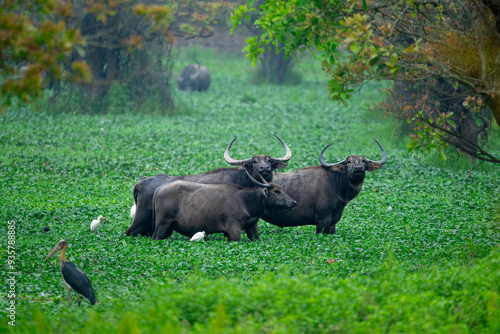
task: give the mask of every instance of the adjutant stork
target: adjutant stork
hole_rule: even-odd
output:
[[[71,303],[71,291],[73,290],[77,292],[79,306],[81,306],[80,294],[87,299],[92,306],[96,303],[95,294],[90,282],[90,281],[83,271],[78,268],[75,264],[66,259],[65,252],[68,245],[68,241],[64,239],[59,241],[52,251],[48,255],[45,260],[50,258],[60,250],[61,250],[61,254],[60,258],[61,262],[60,267],[63,278],[64,281],[68,290],[69,302],[69,306]]]

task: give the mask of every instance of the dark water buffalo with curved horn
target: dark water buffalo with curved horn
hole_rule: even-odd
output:
[[[229,151],[237,136],[229,143],[224,154],[226,162],[237,167],[221,168],[213,170],[200,174],[180,176],[171,176],[166,174],[162,174],[151,177],[143,177],[140,181],[135,184],[133,192],[134,202],[136,206],[135,216],[132,223],[125,233],[130,236],[143,235],[152,235],[154,227],[153,223],[152,204],[153,194],[157,188],[170,182],[177,180],[181,180],[200,183],[209,184],[234,183],[243,187],[255,187],[255,185],[244,171],[248,171],[252,177],[257,178],[263,177],[267,182],[271,182],[273,178],[273,172],[279,169],[285,168],[292,155],[289,148],[282,139],[275,135],[282,144],[286,150],[285,156],[281,158],[276,158],[265,155],[257,155],[251,158],[239,160],[231,158]]]
[[[210,74],[208,68],[199,64],[193,64],[185,67],[177,78],[178,88],[185,91],[207,91],[209,87],[211,80]]]
[[[155,226],[152,238],[156,240],[168,238],[175,231],[191,238],[196,232],[203,231],[207,234],[223,233],[229,241],[240,241],[242,230],[245,230],[247,235],[250,240],[258,239],[258,232],[257,221],[266,208],[291,209],[298,203],[282,191],[281,187],[273,182],[269,183],[261,183],[257,181],[246,171],[248,178],[258,187],[246,188],[231,183],[219,184],[204,184],[178,180],[167,184],[157,189],[154,194],[153,201],[154,222]]]
[[[284,191],[299,203],[293,211],[267,209],[261,219],[281,227],[289,226],[316,225],[316,233],[335,234],[335,224],[341,219],[345,206],[359,194],[361,190],[366,171],[373,171],[381,168],[386,161],[386,152],[378,142],[374,139],[379,146],[383,155],[381,161],[371,161],[360,155],[351,155],[343,161],[336,163],[326,163],[323,157],[324,152],[331,144],[324,147],[319,156],[321,166],[308,167],[285,173],[277,173],[273,180],[282,187]]]

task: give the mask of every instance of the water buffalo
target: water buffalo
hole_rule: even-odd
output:
[[[233,183],[245,187],[255,187],[254,183],[249,179],[245,171],[247,171],[255,178],[262,176],[267,182],[271,182],[273,177],[272,173],[278,169],[285,168],[292,155],[290,149],[281,138],[275,135],[278,140],[282,143],[286,150],[285,156],[281,158],[275,158],[265,155],[257,155],[248,159],[238,160],[231,158],[229,151],[237,136],[229,143],[224,154],[226,162],[237,167],[222,168],[209,171],[201,174],[180,176],[171,176],[166,174],[162,174],[151,177],[143,177],[140,181],[135,184],[133,192],[134,202],[136,206],[135,216],[132,223],[125,233],[130,236],[143,235],[152,235],[154,227],[152,217],[152,200],[155,190],[159,187],[170,182],[177,180],[182,180],[207,184]]]
[[[359,194],[361,190],[366,171],[373,171],[379,169],[386,161],[386,152],[379,143],[375,140],[381,149],[383,157],[380,161],[371,161],[359,155],[352,155],[340,162],[331,164],[324,162],[323,153],[331,144],[324,147],[319,156],[321,166],[308,167],[285,173],[277,173],[273,181],[280,185],[284,191],[298,202],[297,207],[292,211],[269,209],[260,218],[270,223],[282,227],[289,226],[316,225],[316,233],[335,234],[335,224],[341,219],[345,206]]]
[[[266,208],[289,209],[297,205],[296,201],[282,191],[281,187],[274,183],[261,183],[257,181],[246,171],[248,178],[259,188],[246,188],[232,183],[218,184],[203,184],[185,181],[174,181],[157,189],[154,194],[153,201],[154,223],[155,225],[153,239],[158,240],[170,237],[174,230],[183,235],[191,237],[198,232],[203,230],[206,234],[223,233],[228,241],[241,241],[241,230],[245,230],[247,235],[250,240],[258,239],[258,228],[257,221]]]
[[[204,66],[197,64],[193,64],[185,67],[177,78],[178,88],[185,91],[207,91],[209,87],[211,80],[210,74],[208,68]]]

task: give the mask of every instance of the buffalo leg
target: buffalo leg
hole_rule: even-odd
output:
[[[130,227],[126,230],[125,234],[128,236],[135,236],[140,234],[144,236],[152,233],[153,220],[152,213],[152,209],[143,208],[137,205],[136,214],[134,220]]]
[[[170,237],[173,231],[173,223],[172,219],[167,216],[166,214],[162,215],[161,213],[157,212],[156,211],[155,218],[155,227],[154,232],[152,237],[154,240],[158,240],[163,239]]]
[[[232,228],[228,233],[229,236],[228,241],[241,241],[241,229],[237,228]]]
[[[164,224],[160,224],[158,227],[157,225],[153,234],[152,239],[157,240],[165,239],[171,236],[173,232],[173,228],[171,225],[173,224],[169,224],[165,223]]]
[[[335,223],[331,223],[330,228],[329,226],[328,234],[335,234],[336,230],[335,232],[335,225],[336,225]]]
[[[258,226],[257,222],[253,224],[245,229],[247,236],[250,240],[255,241],[253,240],[258,240],[259,236],[258,235]]]
[[[343,209],[342,209],[332,216],[329,226],[328,230],[328,234],[335,234],[336,230],[336,226],[335,228],[337,222],[340,221],[341,217],[342,217]]]
[[[330,225],[331,219],[331,217],[327,217],[316,221],[316,234],[325,233],[325,234],[329,234]]]

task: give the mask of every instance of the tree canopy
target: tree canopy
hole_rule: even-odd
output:
[[[253,23],[265,33],[248,39],[245,49],[250,60],[255,63],[265,48],[273,45],[282,49],[290,56],[298,51],[311,50],[321,60],[323,68],[329,77],[328,88],[332,99],[346,103],[353,93],[367,80],[392,80],[403,83],[422,84],[415,103],[399,103],[401,107],[398,111],[400,117],[406,117],[413,126],[414,133],[409,144],[409,151],[442,150],[446,145],[451,144],[472,156],[487,161],[500,163],[500,159],[487,152],[479,143],[470,142],[457,128],[453,110],[440,108],[439,101],[431,101],[429,91],[439,80],[459,92],[467,113],[480,120],[486,128],[490,127],[489,118],[484,116],[484,106],[488,107],[489,113],[500,123],[500,1],[496,0],[402,0],[325,0],[313,1],[293,0],[287,1],[269,0],[259,7],[261,13]],[[248,5],[242,5],[232,13],[233,30],[255,9],[251,0]],[[415,105],[419,109],[412,112],[407,111]],[[457,98],[457,93],[453,92],[453,98]]]
[[[43,86],[42,73],[46,72],[61,78],[62,74],[58,62],[70,54],[74,47],[84,44],[78,31],[68,29],[64,21],[54,21],[48,19],[50,15],[66,16],[71,10],[70,4],[60,4],[56,1],[19,1],[5,0],[0,7],[0,71],[2,78],[0,92],[5,99],[4,105],[10,103],[12,97],[17,96],[27,101],[34,96],[39,95]],[[75,70],[75,79],[86,79],[86,67],[81,63],[71,64]],[[39,13],[42,18],[36,18],[29,13]]]
[[[90,101],[106,94],[114,82],[126,83],[146,76],[152,81],[158,78],[147,75],[147,72],[159,74],[163,55],[168,58],[168,48],[164,45],[171,44],[177,38],[208,37],[212,31],[211,25],[217,22],[230,6],[228,2],[215,0],[195,1],[182,0],[170,1],[159,0],[147,1],[130,0],[118,1],[97,0],[93,1],[22,0],[18,1],[7,0],[2,2],[0,9],[0,90],[4,106],[9,105],[15,96],[28,103],[33,97],[40,96],[43,89],[54,81],[80,83],[79,88],[85,91]],[[160,64],[153,69],[147,66],[152,63]],[[163,86],[157,82],[150,86]],[[162,84],[168,84],[163,79]]]

